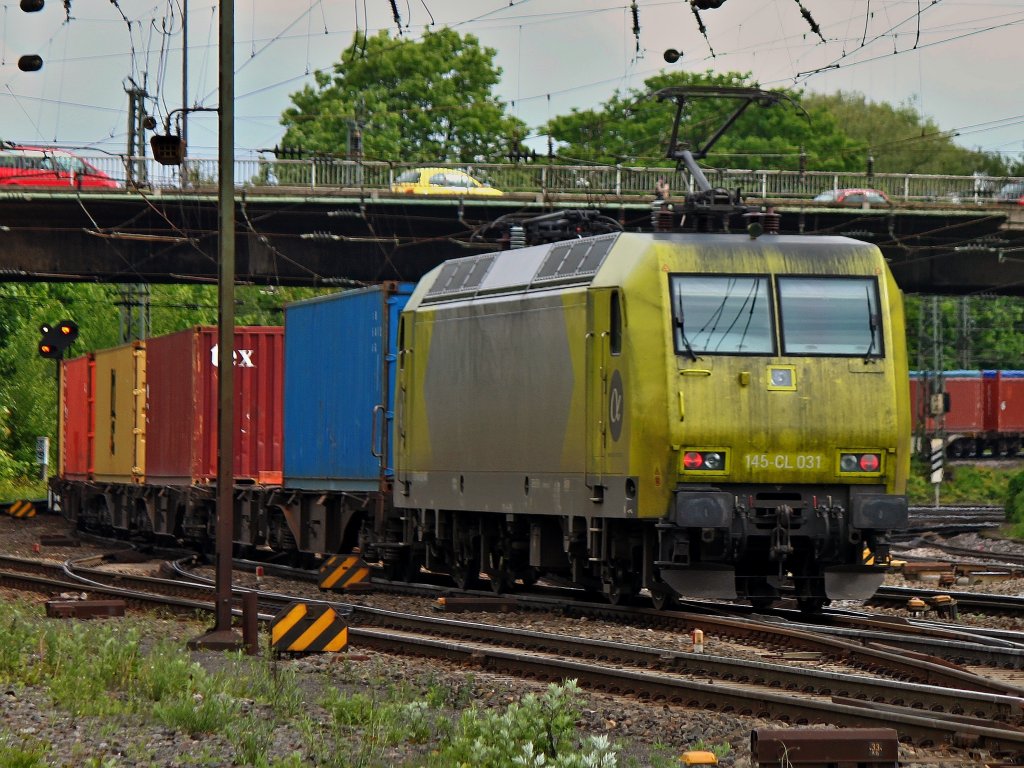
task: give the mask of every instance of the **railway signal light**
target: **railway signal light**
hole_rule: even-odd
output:
[[[40,70],[44,64],[41,56],[34,54],[19,56],[18,63],[18,69],[24,72],[34,72]]]
[[[53,326],[46,324],[40,326],[42,337],[38,346],[39,353],[43,357],[54,359],[59,359],[63,356],[63,352],[78,338],[78,325],[71,320],[63,320]]]
[[[42,57],[36,54],[30,54],[19,57],[18,62],[18,69],[25,72],[34,72],[40,70],[43,65],[43,61]],[[43,9],[45,0],[20,0],[19,6],[23,12],[30,13],[41,11]]]

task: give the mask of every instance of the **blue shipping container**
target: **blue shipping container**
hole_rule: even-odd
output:
[[[284,434],[284,486],[307,490],[374,491],[391,475],[392,459],[390,444],[399,316],[415,286],[408,283],[390,283],[297,302],[285,307]]]

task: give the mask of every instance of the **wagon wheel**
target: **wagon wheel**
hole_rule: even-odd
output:
[[[411,582],[419,569],[418,564],[414,566],[414,559],[408,550],[403,550],[393,553],[389,553],[390,557],[383,560],[383,571],[385,578],[390,581]]]

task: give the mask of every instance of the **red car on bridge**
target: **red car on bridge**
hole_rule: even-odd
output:
[[[94,189],[103,188],[120,188],[120,184],[105,173],[72,153],[59,149],[14,145],[4,142],[0,147],[0,186],[84,188]]]

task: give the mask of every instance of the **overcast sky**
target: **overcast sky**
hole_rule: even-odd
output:
[[[499,93],[513,113],[534,129],[556,114],[599,105],[616,91],[642,87],[643,80],[662,70],[750,72],[763,88],[793,87],[815,92],[858,91],[871,100],[911,104],[965,146],[1020,156],[1024,143],[1024,0],[727,0],[720,8],[700,12],[708,33],[705,41],[686,0],[637,0],[638,39],[630,2],[593,0],[395,0],[403,35],[415,39],[430,23],[470,33],[495,50],[503,73]],[[181,8],[188,12],[188,104],[210,108],[217,107],[217,6],[206,0],[71,0],[70,22],[60,0],[47,0],[43,12],[22,13],[16,0],[6,1],[0,15],[0,137],[20,143],[42,143],[81,148],[83,154],[126,151],[129,77],[155,98],[148,106],[161,117],[183,105]],[[331,67],[358,29],[399,31],[390,0],[235,0],[236,144],[240,158],[277,145],[283,132],[278,120],[292,93],[312,81],[311,72]],[[189,117],[189,154],[215,157],[218,125],[214,113],[197,113]],[[19,55],[38,52],[46,61],[40,73],[21,73],[16,66]],[[670,48],[683,52],[677,63],[667,64],[662,55]],[[800,13],[803,7],[820,28],[821,38]]]

